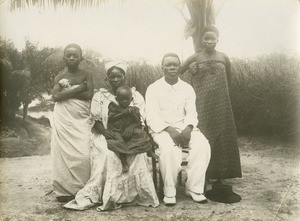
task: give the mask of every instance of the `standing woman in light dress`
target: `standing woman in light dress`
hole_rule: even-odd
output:
[[[196,93],[196,104],[199,121],[199,128],[209,141],[211,146],[211,160],[207,172],[207,177],[213,179],[217,179],[217,183],[221,183],[223,179],[242,177],[241,169],[240,158],[237,140],[237,136],[230,99],[231,71],[231,66],[230,61],[227,55],[221,52],[214,50],[218,41],[219,33],[216,27],[210,26],[204,28],[202,39],[204,50],[196,53],[188,58],[181,67],[181,74],[188,70],[191,72],[191,84],[194,88]]]
[[[124,204],[136,204],[144,206],[150,206],[157,207],[159,204],[151,174],[151,160],[146,153],[128,155],[127,162],[129,168],[128,172],[123,172],[122,162],[116,153],[108,149],[106,140],[114,137],[113,133],[107,130],[108,112],[108,105],[112,102],[117,103],[115,97],[117,88],[122,85],[125,85],[126,64],[122,62],[111,62],[106,65],[107,77],[110,87],[109,89],[102,88],[93,96],[91,107],[91,116],[94,123],[91,138],[92,142],[91,159],[91,177],[83,189],[79,191],[74,200],[64,205],[64,207],[79,210],[87,209],[96,204],[102,205],[96,209],[100,211],[120,208]],[[132,87],[132,101],[129,106],[135,106],[139,108],[142,119],[145,119],[145,101],[141,94]]]
[[[66,69],[61,73],[57,75],[54,81],[53,96],[55,103],[53,117],[51,144],[52,168],[52,180],[53,190],[57,197],[57,201],[66,202],[72,199],[75,195],[85,184],[89,178],[90,174],[89,154],[90,150],[89,137],[90,126],[89,121],[89,113],[90,103],[93,93],[92,75],[78,68],[82,58],[82,51],[79,45],[75,44],[68,44],[64,50],[64,59],[66,63]]]

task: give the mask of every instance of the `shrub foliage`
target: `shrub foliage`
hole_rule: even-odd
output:
[[[237,129],[239,133],[256,134],[254,133],[286,136],[297,136],[297,125],[299,113],[299,106],[298,99],[300,94],[299,89],[300,58],[296,56],[284,54],[273,54],[252,59],[232,59],[232,77],[231,98]],[[63,57],[62,49],[58,48],[38,48],[37,45],[27,41],[25,49],[21,52],[17,51],[11,42],[1,40],[1,64],[1,109],[10,109],[17,110],[21,102],[26,103],[30,103],[32,99],[39,96],[44,93],[51,93],[54,77],[65,68]],[[135,86],[138,91],[144,96],[148,86],[163,75],[160,65],[155,66],[150,65],[145,62],[129,61],[129,66],[127,74],[127,81],[130,86]],[[93,73],[94,85],[96,90],[102,87],[107,87],[105,71],[103,62],[100,62],[101,55],[95,51],[89,50],[84,53],[84,58],[79,67]],[[190,77],[186,73],[182,78],[188,82]]]
[[[240,133],[263,133],[286,136],[292,135],[297,136],[298,121],[299,113],[299,87],[300,61],[299,57],[283,54],[271,54],[271,55],[259,57],[251,60],[245,60],[237,59],[233,61],[233,74],[231,96],[232,102],[237,128]]]

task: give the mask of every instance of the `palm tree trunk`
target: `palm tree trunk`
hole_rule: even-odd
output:
[[[195,51],[201,51],[203,48],[201,38],[205,26],[214,24],[213,8],[212,7],[213,0],[188,0],[186,3],[191,16],[191,20],[193,25],[196,29],[196,31],[192,36]]]

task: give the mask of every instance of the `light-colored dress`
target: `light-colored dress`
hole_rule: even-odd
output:
[[[146,153],[134,155],[128,155],[127,160],[129,167],[129,171],[126,173],[122,173],[122,165],[120,160],[116,153],[108,150],[106,141],[103,135],[91,134],[91,140],[92,145],[91,154],[91,176],[85,187],[78,192],[75,199],[64,205],[65,208],[69,208],[79,210],[87,209],[98,203],[103,203],[97,210],[107,210],[119,208],[126,203],[157,207],[159,204],[152,178],[151,171],[151,159],[147,157]],[[92,120],[101,120],[105,128],[107,128],[108,113],[108,106],[110,102],[115,102],[115,96],[105,89],[100,89],[93,97],[91,108],[91,112]],[[144,114],[145,104],[142,95],[133,88],[132,87],[133,97],[133,102],[129,105],[138,107],[140,109],[141,115],[144,119]]]
[[[90,102],[77,99],[67,99],[67,100],[56,102],[54,107],[52,129],[51,145],[52,167],[52,184],[54,193],[58,196],[70,196],[75,195],[78,191],[84,187],[90,176],[90,164],[89,159],[90,149],[90,139],[89,132],[90,130],[89,115]],[[68,88],[77,87],[75,85]]]

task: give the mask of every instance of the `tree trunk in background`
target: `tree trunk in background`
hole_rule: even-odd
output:
[[[212,3],[213,5],[213,0],[187,0],[186,3],[191,16],[192,26],[196,28],[196,30],[193,34],[192,36],[194,47],[195,52],[201,51],[203,48],[201,37],[203,33],[204,27],[208,25],[212,25],[215,23],[214,19],[213,10]]]
[[[27,102],[25,103],[23,103],[23,120],[26,120],[27,119],[28,107],[29,103]]]

